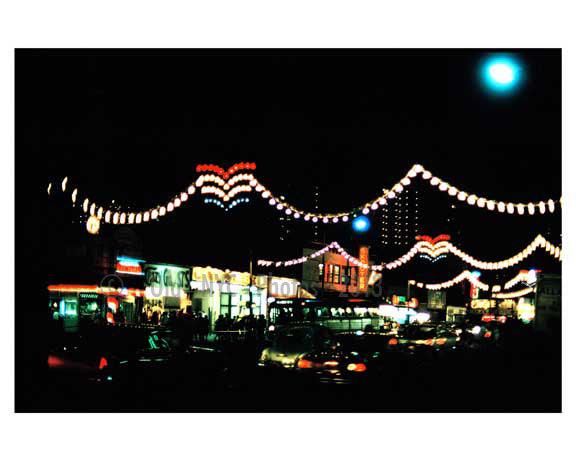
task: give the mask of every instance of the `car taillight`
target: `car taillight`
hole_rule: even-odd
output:
[[[365,372],[366,370],[366,365],[362,363],[354,364],[356,363],[352,363],[347,366],[347,370],[350,371],[361,372]]]
[[[311,368],[313,367],[313,363],[310,360],[302,359],[298,361],[297,366],[299,368]]]
[[[490,331],[486,331],[484,335],[484,337],[488,338],[491,337],[492,333]]]
[[[105,357],[101,357],[98,368],[101,370],[107,366],[108,366],[108,363],[106,358]]]
[[[48,366],[51,368],[55,368],[62,367],[64,364],[63,360],[58,357],[53,355],[49,355],[48,360]]]
[[[446,342],[446,338],[438,338],[436,341],[437,344],[440,345],[444,345]]]
[[[425,342],[425,344],[430,346],[434,344],[434,339],[427,339]]]
[[[391,338],[388,343],[390,345],[397,345],[398,343],[398,339],[396,338]]]

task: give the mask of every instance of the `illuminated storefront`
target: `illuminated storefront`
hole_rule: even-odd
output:
[[[372,277],[369,269],[352,264],[344,255],[337,252],[327,251],[323,255],[316,258],[312,258],[303,263],[303,274],[302,283],[305,289],[309,291],[318,293],[320,291],[327,293],[349,293],[355,295],[366,295],[372,283],[377,281],[377,277]],[[368,247],[362,246],[359,251],[358,260],[364,264],[370,264]],[[304,249],[304,257],[313,254],[316,250],[308,249]]]
[[[187,311],[191,305],[190,268],[188,267],[169,264],[144,264],[143,268],[145,289],[144,312],[149,318],[154,314],[159,317],[166,312]]]
[[[267,286],[255,277],[251,280],[249,273],[224,270],[208,267],[193,267],[190,285],[192,292],[191,302],[194,310],[206,313],[213,324],[220,315],[233,317],[249,315],[251,313],[256,316],[266,313],[267,299]]]
[[[129,288],[123,288],[103,287],[95,285],[83,285],[61,284],[59,285],[48,285],[50,310],[53,320],[60,320],[65,331],[76,331],[79,327],[84,326],[111,323],[137,323],[137,314],[134,307],[144,295],[144,290]]]

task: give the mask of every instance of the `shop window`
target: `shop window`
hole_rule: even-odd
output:
[[[340,267],[339,265],[335,265],[334,268],[334,272],[333,277],[334,275],[333,281],[335,284],[339,284],[340,282]]]
[[[221,294],[220,305],[220,313],[221,315],[225,315],[227,314],[231,315],[231,294],[229,293],[223,293]]]

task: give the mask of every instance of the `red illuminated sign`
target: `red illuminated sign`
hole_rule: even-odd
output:
[[[473,299],[478,299],[479,297],[479,289],[477,285],[471,284],[470,289],[470,298]]]
[[[363,267],[359,267],[359,291],[366,291],[368,283],[368,269]],[[369,250],[367,246],[362,246],[364,247],[360,247],[359,257],[359,261],[364,264],[368,264],[369,260]]]
[[[120,273],[127,273],[137,275],[143,275],[143,273],[142,269],[140,265],[133,265],[131,264],[129,265],[118,262],[116,265],[116,271]]]
[[[422,241],[426,241],[434,245],[435,244],[440,241],[448,241],[451,239],[450,235],[446,234],[441,234],[434,238],[424,235],[420,235],[416,236],[416,240]]]

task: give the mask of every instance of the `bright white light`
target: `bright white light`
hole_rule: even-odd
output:
[[[419,313],[417,313],[415,317],[416,322],[420,323],[424,323],[430,320],[430,315],[429,313],[421,312]]]
[[[505,63],[498,63],[492,64],[489,68],[489,74],[493,80],[500,84],[507,84],[513,81],[514,77],[514,71],[510,65]]]
[[[509,56],[493,56],[487,60],[483,66],[483,77],[487,86],[492,90],[502,94],[508,93],[518,86],[522,78],[522,66],[517,60]]]

